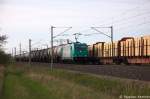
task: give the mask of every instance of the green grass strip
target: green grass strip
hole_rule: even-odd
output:
[[[69,72],[66,70],[52,70],[54,71],[49,71],[49,74],[54,76],[60,78],[75,82],[75,83],[95,89],[97,91],[108,93],[116,96],[123,95],[150,95],[150,87],[148,87],[148,86],[141,83],[131,82],[125,83],[118,80],[102,78],[90,75],[90,74],[79,73],[73,72]]]
[[[3,99],[58,99],[56,96],[55,98],[56,94],[55,96],[50,94],[48,89],[40,84],[40,83],[37,82],[26,78],[21,76],[16,75],[8,74],[5,80],[5,84],[4,88],[5,88],[4,90]]]

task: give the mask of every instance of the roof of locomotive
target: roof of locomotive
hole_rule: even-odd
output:
[[[58,46],[62,46],[67,45],[70,44],[68,45],[75,44],[84,44],[88,45],[86,43],[76,42],[71,42],[73,43],[62,44]]]

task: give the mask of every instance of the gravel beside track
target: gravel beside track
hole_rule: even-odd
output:
[[[97,74],[102,75],[113,76],[123,78],[133,79],[146,81],[150,81],[150,66],[145,66],[139,65],[141,66],[132,65],[126,66],[128,65],[87,65],[71,64],[61,64],[57,63],[59,64],[53,64],[54,69],[55,68],[59,68],[73,70],[83,72]],[[50,63],[32,63],[33,66],[39,65],[40,66],[49,66],[50,68]]]

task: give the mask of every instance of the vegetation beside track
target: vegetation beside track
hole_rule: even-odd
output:
[[[125,95],[150,95],[150,85],[149,88],[141,83],[139,83],[132,81],[134,82],[128,82],[124,83],[120,81],[111,79],[103,78],[101,78],[85,74],[75,73],[63,71],[57,70],[59,71],[54,72],[50,72],[50,74],[55,76],[56,77],[63,78],[65,79],[76,83],[93,89],[96,91],[107,93],[114,96]]]
[[[7,68],[5,82],[4,86],[3,99],[97,99],[105,97],[108,99],[111,99],[111,97],[107,95],[100,93],[94,91],[94,90],[84,86],[68,81],[64,79],[58,78],[52,75],[47,74],[44,72],[49,72],[49,70],[42,68],[38,70],[37,70],[34,68],[27,68],[17,67],[17,68],[8,66],[10,67]],[[54,70],[53,72],[55,72]]]
[[[5,65],[9,63],[11,61],[11,57],[10,54],[5,53],[3,46],[5,45],[7,41],[5,40],[7,40],[7,36],[5,35],[0,35],[0,64],[5,64]]]
[[[150,95],[150,83],[146,82],[133,81],[127,80],[123,81],[119,79],[111,79],[99,76],[97,76],[89,74],[82,73],[69,71],[68,70],[54,69],[51,71],[49,67],[34,66],[28,67],[30,66],[17,65],[7,66],[5,80],[3,92],[3,99],[115,99],[119,98],[120,95],[137,95],[146,96]]]
[[[0,65],[0,96],[1,98],[3,88],[4,80],[4,73],[5,69],[4,66]]]

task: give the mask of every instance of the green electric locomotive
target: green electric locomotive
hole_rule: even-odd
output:
[[[88,53],[88,48],[87,44],[83,43],[75,42],[76,43],[72,43],[61,46],[61,60],[65,62],[65,61],[78,62],[86,62],[87,61]]]

